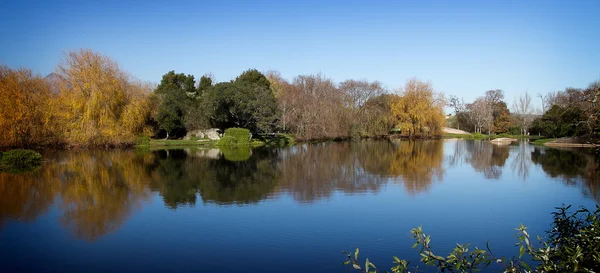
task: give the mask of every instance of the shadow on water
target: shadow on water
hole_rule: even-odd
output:
[[[557,179],[570,186],[579,186],[582,190],[584,195],[590,197],[600,204],[600,161],[595,151],[587,149],[559,148],[540,148],[536,147],[531,153],[531,160],[534,164],[539,165],[548,176]]]
[[[336,192],[349,193],[379,192],[385,184],[399,183],[409,195],[415,195],[427,191],[436,183],[442,182],[447,168],[463,164],[484,175],[485,179],[501,179],[506,166],[525,181],[531,169],[536,164],[549,176],[557,179],[568,185],[580,186],[586,195],[600,202],[599,164],[594,154],[580,149],[574,150],[535,147],[523,142],[507,146],[496,146],[484,141],[400,141],[369,141],[305,144],[282,148],[232,149],[189,149],[146,151],[115,150],[111,151],[44,151],[43,156],[46,160],[39,169],[24,174],[0,173],[0,230],[9,220],[30,221],[45,213],[54,205],[59,211],[59,223],[79,239],[93,240],[115,231],[146,201],[150,201],[154,191],[159,194],[167,207],[173,209],[183,206],[194,206],[201,202],[222,206],[255,204],[287,193],[300,203],[309,203],[329,198]]]

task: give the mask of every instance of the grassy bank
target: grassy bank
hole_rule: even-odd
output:
[[[443,138],[449,138],[470,139],[477,139],[481,140],[486,139],[507,138],[518,139],[526,139],[535,140],[545,138],[541,136],[537,136],[515,135],[504,134],[496,135],[474,134],[445,134],[444,133]]]
[[[493,137],[489,135],[477,134],[445,134],[444,133],[443,138],[450,138],[469,139],[489,139]]]
[[[532,142],[532,144],[537,145],[544,145],[546,143],[551,142],[557,139],[555,138],[539,138],[541,139],[536,139],[536,140]]]
[[[188,140],[173,140],[157,139],[153,139],[145,144],[139,144],[136,146],[141,147],[139,146],[157,147],[164,147],[169,146],[167,147],[176,146],[186,147],[191,146],[214,146],[217,141],[210,140],[206,141]]]

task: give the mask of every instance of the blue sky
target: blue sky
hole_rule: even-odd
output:
[[[280,71],[286,79],[302,74],[322,73],[338,82],[349,78],[378,80],[391,90],[401,87],[407,78],[414,77],[432,81],[436,90],[471,100],[491,89],[504,89],[509,106],[514,97],[527,90],[532,95],[569,87],[585,87],[600,76],[600,1],[332,1],[212,1],[1,1],[0,6],[0,64],[15,68],[24,67],[44,75],[53,71],[65,52],[73,49],[88,48],[112,57],[128,72],[140,79],[157,83],[169,69],[199,76],[211,71],[218,81],[227,81],[249,68]]]

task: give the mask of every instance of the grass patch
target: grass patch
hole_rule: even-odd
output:
[[[213,146],[218,142],[211,140],[207,141],[185,140],[167,140],[161,139],[163,140],[151,140],[145,145],[137,145],[140,146],[156,147],[177,146],[185,147],[194,146]]]
[[[556,140],[556,138],[540,138],[542,139],[538,139],[532,142],[532,144],[537,145],[544,145],[546,143]]]

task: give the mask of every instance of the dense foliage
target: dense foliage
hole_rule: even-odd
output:
[[[86,50],[69,52],[50,79],[44,79],[34,75],[28,70],[14,70],[4,67],[0,67],[0,132],[0,146],[19,147],[42,145],[63,144],[92,146],[117,145],[133,143],[137,136],[151,133],[152,129],[148,126],[154,101],[149,94],[149,86],[131,78],[119,68],[117,64],[108,57]]]
[[[445,100],[441,94],[436,94],[433,89],[431,83],[422,82],[416,79],[410,79],[406,84],[403,92],[391,105],[393,117],[397,120],[396,124],[400,128],[402,133],[412,137],[429,137],[442,134],[442,129],[445,125],[445,118],[443,108],[445,105]]]
[[[55,95],[50,93],[50,84],[38,76],[34,76],[30,70],[21,69],[17,70],[12,70],[6,67],[0,66],[0,146],[23,147],[39,144],[49,144],[54,133],[51,129],[54,124],[53,114],[54,106],[52,102]]]
[[[81,50],[68,53],[66,57],[58,67],[58,74],[61,79],[59,86],[60,92],[56,101],[57,107],[55,114],[59,121],[56,127],[57,133],[67,143],[78,145],[118,145],[122,143],[133,143],[138,135],[149,133],[149,128],[145,124],[154,106],[149,102],[149,87],[132,79],[120,69],[117,63],[107,57],[88,50]]]
[[[181,73],[177,75],[174,71],[170,71],[163,76],[161,82],[155,90],[155,94],[159,97],[160,101],[157,108],[157,112],[155,118],[159,129],[166,131],[166,139],[174,131],[183,130],[185,129],[184,122],[184,116],[192,106],[194,98],[197,94],[195,83],[194,76]]]
[[[504,272],[598,272],[600,268],[600,207],[596,205],[596,210],[592,211],[582,208],[574,212],[569,212],[570,206],[561,206],[553,214],[553,222],[546,241],[537,236],[540,244],[536,245],[528,232],[526,227],[522,225],[517,229],[518,235],[519,256],[511,259],[495,256],[487,243],[486,249],[470,248],[469,244],[459,244],[445,257],[434,254],[431,244],[431,237],[423,232],[421,227],[413,229],[411,233],[416,242],[412,248],[419,248],[422,263],[427,266],[434,267],[440,272],[477,272],[494,264],[499,264]],[[346,253],[347,257],[346,264],[361,272],[380,272],[367,258],[363,265],[359,260],[359,250],[357,249],[354,254]],[[392,272],[410,272],[410,262],[394,256]]]

